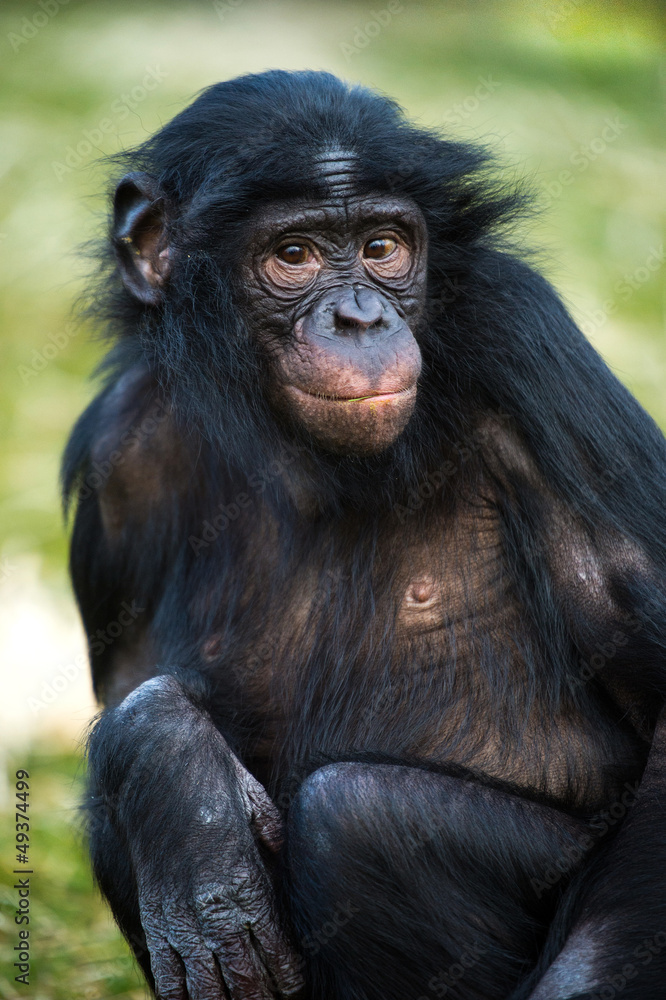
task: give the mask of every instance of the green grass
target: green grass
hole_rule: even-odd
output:
[[[14,917],[17,893],[12,887],[18,877],[11,874],[13,868],[32,868],[30,907],[30,949],[32,957],[29,990],[15,983],[10,961],[0,966],[0,996],[5,1000],[13,1000],[27,996],[32,1000],[101,1000],[108,997],[142,1000],[147,995],[128,949],[111,920],[108,910],[92,887],[92,877],[86,855],[78,808],[82,795],[82,766],[79,757],[43,748],[11,757],[8,767],[10,799],[0,814],[0,855],[3,864],[1,897],[3,954],[9,955],[18,940]],[[29,773],[30,865],[15,864],[13,796],[15,770],[24,767]]]

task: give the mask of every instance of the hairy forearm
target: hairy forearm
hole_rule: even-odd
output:
[[[208,717],[187,694],[182,684],[173,677],[164,675],[146,681],[129,695],[118,707],[104,713],[92,733],[89,744],[89,772],[93,809],[104,809],[122,831],[130,827],[138,836],[147,826],[152,837],[165,826],[174,827],[180,815],[184,821],[210,797],[218,795],[225,782],[233,778],[232,754],[226,742]]]

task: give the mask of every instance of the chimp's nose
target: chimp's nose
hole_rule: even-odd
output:
[[[357,329],[363,332],[380,324],[384,313],[384,307],[381,297],[371,289],[346,287],[341,292],[335,303],[333,312],[336,328],[341,331],[352,329]]]

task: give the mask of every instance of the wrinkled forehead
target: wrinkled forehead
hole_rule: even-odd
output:
[[[358,185],[359,173],[359,157],[354,153],[336,147],[323,150],[314,160],[313,164],[315,181],[330,198],[334,199],[347,197],[353,194]]]
[[[363,191],[359,182],[359,160],[355,154],[336,149],[323,152],[313,160],[313,168],[316,193],[265,202],[255,208],[248,221],[252,239],[269,239],[281,233],[296,230],[303,232],[325,232],[342,235],[353,233],[371,226],[392,225],[402,228],[425,241],[426,226],[420,209],[412,199],[406,196],[383,192]]]
[[[345,238],[375,227],[390,226],[401,229],[424,248],[427,241],[426,224],[418,205],[408,196],[376,191],[368,191],[361,182],[361,163],[358,154],[337,147],[322,149],[311,161],[311,183],[306,193],[272,201],[264,201],[252,211],[246,228],[251,244],[268,243],[284,234],[297,233],[329,236],[334,242],[344,242]]]
[[[253,211],[249,221],[249,227],[255,234],[262,231],[271,232],[281,229],[295,229],[313,231],[329,230],[343,233],[356,231],[370,225],[381,224],[393,225],[419,231],[425,230],[425,223],[417,205],[407,198],[371,193],[360,195],[351,193],[343,199],[304,197],[265,203]]]

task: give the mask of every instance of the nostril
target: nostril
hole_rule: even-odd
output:
[[[360,315],[354,316],[338,313],[336,313],[335,320],[338,327],[345,329],[357,329],[368,330],[381,324],[381,315],[375,319],[365,317]]]
[[[368,330],[381,324],[384,310],[381,301],[377,296],[359,294],[355,288],[341,297],[335,305],[334,314],[336,324],[339,328]]]

